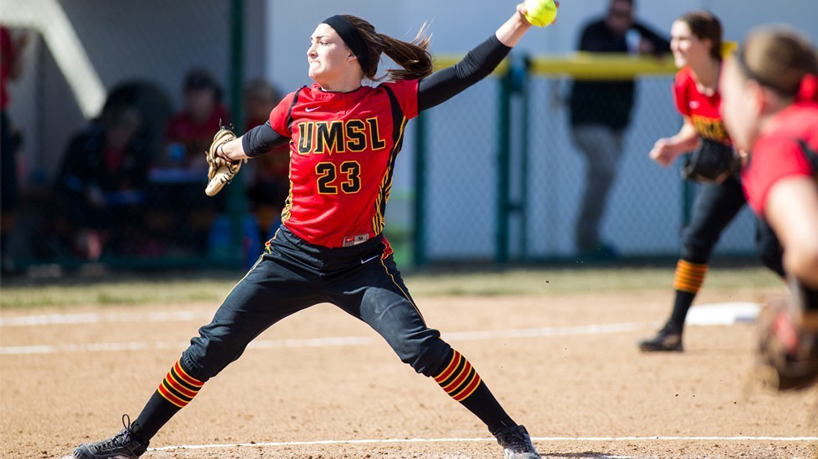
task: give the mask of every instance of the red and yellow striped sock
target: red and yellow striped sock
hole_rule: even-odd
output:
[[[463,357],[457,350],[452,350],[453,355],[450,361],[438,375],[433,378],[455,401],[462,402],[472,395],[481,383],[481,379],[479,375],[465,357]]]
[[[182,367],[180,361],[177,361],[167,374],[158,388],[159,394],[168,401],[179,408],[185,407],[196,395],[204,383],[190,376]]]
[[[451,349],[444,362],[447,362],[434,378],[444,391],[483,421],[491,432],[506,427],[516,425],[503,409],[471,364],[458,351]]]
[[[704,281],[708,266],[707,264],[699,264],[693,263],[680,259],[677,264],[675,275],[674,288],[679,291],[690,293],[694,295],[698,293]]]

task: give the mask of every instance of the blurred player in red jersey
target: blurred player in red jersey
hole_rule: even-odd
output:
[[[394,167],[408,120],[452,97],[489,75],[530,27],[520,3],[511,17],[455,66],[433,73],[428,38],[421,31],[411,44],[377,32],[371,24],[355,16],[338,15],[325,19],[312,33],[307,54],[309,74],[315,83],[288,94],[271,113],[267,123],[224,145],[219,155],[232,161],[252,158],[285,143],[290,147],[290,188],[280,230],[268,243],[264,254],[227,297],[209,325],[203,326],[177,363],[173,366],[137,419],[112,439],[78,447],[73,454],[76,458],[139,457],[157,431],[198,393],[204,383],[241,355],[249,342],[280,319],[321,302],[330,302],[374,328],[403,360],[419,373],[433,378],[453,398],[482,420],[504,450],[506,458],[539,458],[527,432],[506,413],[467,359],[441,339],[439,331],[429,328],[404,283],[394,261],[389,243],[383,236],[385,207],[390,192]],[[378,65],[384,53],[400,67],[386,71],[388,80],[376,86],[362,85],[363,80],[378,81]]]
[[[719,19],[706,11],[693,11],[682,16],[673,23],[671,33],[671,48],[676,64],[681,70],[677,73],[673,89],[677,109],[684,118],[684,124],[675,136],[658,140],[650,153],[651,159],[664,166],[669,166],[682,154],[698,148],[730,149],[732,155],[732,144],[719,113],[721,98],[717,87],[722,67],[722,28]],[[694,204],[690,221],[683,231],[681,253],[676,268],[674,286],[675,292],[672,313],[661,330],[654,337],[638,342],[639,349],[646,352],[683,350],[682,338],[686,316],[704,281],[712,252],[721,234],[746,203],[739,176],[736,172],[715,182],[703,184]],[[780,246],[771,230],[760,221],[757,225],[757,245],[760,256],[768,267],[783,276]]]
[[[769,222],[784,247],[784,266],[790,276],[793,298],[790,308],[771,312],[777,315],[768,323],[770,335],[784,355],[780,356],[786,370],[777,381],[780,390],[804,388],[818,380],[818,64],[814,45],[794,30],[781,28],[765,28],[752,33],[734,59],[728,60],[721,86],[724,101],[722,109],[729,132],[738,147],[749,153],[749,162],[742,172],[743,186],[750,206],[757,215]]]

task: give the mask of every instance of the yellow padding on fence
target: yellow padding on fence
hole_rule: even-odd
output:
[[[670,54],[663,57],[633,55],[625,53],[601,53],[578,52],[567,55],[537,56],[531,57],[531,75],[560,75],[570,77],[574,79],[603,80],[628,80],[640,77],[661,76],[673,75],[678,71]],[[447,56],[434,56],[435,70],[455,65],[463,56]],[[505,59],[491,75],[502,76],[508,71],[508,59]],[[737,44],[733,42],[725,42],[722,47],[722,54],[726,56],[737,48]]]
[[[638,76],[660,75],[664,76],[674,74],[677,70],[674,65],[672,57],[668,56],[662,58],[637,56],[627,54],[609,53],[604,54],[579,52],[569,57],[537,57],[532,59],[531,70],[534,75],[551,75],[560,74],[570,76],[575,79],[614,80],[623,80],[632,79]]]
[[[433,56],[434,71],[453,66],[459,62],[464,56],[450,55],[441,55],[439,56]],[[495,69],[491,75],[494,76],[501,76],[505,75],[509,68],[509,61],[506,57]]]

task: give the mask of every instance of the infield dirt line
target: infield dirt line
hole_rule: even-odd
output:
[[[69,325],[130,322],[139,323],[149,322],[154,323],[204,321],[211,319],[216,309],[202,310],[168,311],[132,312],[114,312],[58,313],[21,316],[0,317],[0,328],[9,327],[31,327],[51,325]],[[756,318],[759,306],[755,303],[745,302],[729,302],[712,304],[699,304],[692,308],[686,324],[707,325],[724,325]]]
[[[200,450],[248,447],[280,447],[303,446],[347,445],[362,444],[409,444],[455,442],[495,442],[495,438],[414,438],[410,439],[368,439],[346,440],[328,440],[277,442],[260,442],[225,444],[176,445],[153,448],[149,448],[148,451]],[[612,442],[639,441],[641,442],[660,441],[743,441],[747,442],[764,441],[797,443],[804,442],[818,442],[818,437],[800,437],[742,436],[723,437],[717,436],[653,436],[645,437],[634,436],[630,437],[531,437],[533,442]],[[631,456],[603,456],[607,458],[623,458]],[[70,455],[58,459],[71,459]]]
[[[293,446],[328,445],[357,444],[398,444],[421,443],[458,442],[495,442],[495,438],[414,438],[412,439],[370,439],[348,440],[326,440],[283,442],[262,442],[231,444],[188,445],[169,446],[154,448],[149,448],[149,451],[166,451],[180,449],[209,449],[243,447],[270,447]],[[585,441],[598,442],[653,441],[764,441],[787,442],[813,442],[818,441],[818,437],[772,437],[762,436],[758,437],[748,436],[721,437],[717,436],[664,436],[642,437],[635,436],[633,437],[532,437],[532,441],[539,442],[557,442],[570,441],[581,442]]]
[[[410,439],[368,439],[346,440],[328,440],[277,442],[260,442],[225,444],[176,445],[153,448],[149,448],[148,451],[200,450],[248,447],[280,447],[303,446],[347,445],[362,444],[409,444],[455,442],[495,442],[495,438],[414,438]],[[804,442],[818,442],[818,437],[795,437],[747,436],[651,436],[647,437],[634,436],[630,437],[532,437],[533,442],[614,442],[637,441],[643,442],[658,441],[712,441],[749,442],[764,441],[797,443]],[[604,456],[610,458],[631,457],[629,456]],[[59,459],[71,459],[70,455]]]
[[[454,332],[444,334],[446,339],[452,341],[478,341],[500,339],[518,339],[560,336],[595,335],[627,332],[639,330],[656,325],[652,323],[625,323],[615,324],[560,327],[551,327],[524,329],[494,330]],[[98,352],[116,352],[140,350],[186,348],[188,342],[140,341],[127,342],[48,345],[10,346],[0,347],[0,355],[58,354],[63,353]],[[306,348],[347,346],[376,344],[382,341],[380,337],[371,336],[369,337],[334,337],[299,339],[259,340],[250,343],[249,348],[265,349],[288,348]]]

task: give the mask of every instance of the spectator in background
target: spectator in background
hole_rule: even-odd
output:
[[[194,171],[205,171],[207,167],[204,153],[212,141],[214,134],[219,130],[220,126],[229,124],[229,115],[227,109],[221,100],[221,89],[212,74],[203,68],[193,68],[187,73],[184,83],[184,108],[172,118],[166,129],[165,135],[169,162],[165,161],[165,165],[177,166]]]
[[[18,194],[17,168],[16,155],[19,139],[15,140],[10,119],[7,112],[9,98],[6,82],[16,80],[22,75],[24,50],[28,40],[28,34],[22,34],[15,38],[7,27],[0,25],[0,170],[3,174],[0,178],[0,209],[2,213],[0,217],[0,252],[2,252],[2,270],[4,274],[13,271],[13,263],[7,256],[6,246],[7,238],[14,221],[14,212],[17,206]]]
[[[147,183],[148,153],[145,148],[145,142],[137,136],[141,121],[137,110],[129,106],[108,107],[99,118],[73,137],[66,152],[55,183],[54,198],[57,237],[63,247],[71,247],[73,255],[88,260],[97,260],[103,253],[132,254],[138,249],[141,235],[139,229],[142,218],[145,187]]]
[[[248,196],[252,211],[256,216],[262,240],[269,239],[269,232],[276,228],[280,222],[280,216],[289,188],[289,152],[286,144],[260,157],[258,161],[252,163],[252,174],[249,181]],[[244,100],[246,125],[244,132],[268,122],[271,110],[281,101],[281,96],[273,85],[262,79],[250,81],[245,89]]]
[[[248,82],[244,92],[245,126],[244,133],[255,127],[264,124],[268,122],[270,113],[282,98],[275,86],[263,79],[259,78]]]
[[[166,155],[158,163],[159,167],[151,171],[150,211],[147,220],[148,227],[156,253],[170,253],[196,255],[206,248],[208,233],[213,222],[224,205],[223,196],[211,200],[203,192],[207,177],[206,149],[210,146],[214,135],[222,125],[230,125],[229,111],[222,102],[222,91],[214,76],[204,68],[191,68],[184,78],[184,108],[172,117],[165,130]]]
[[[635,84],[633,80],[623,81],[574,81],[570,96],[570,119],[573,141],[586,159],[586,181],[576,228],[576,242],[579,253],[583,256],[595,258],[610,258],[616,256],[615,249],[600,239],[599,225],[605,209],[610,188],[616,176],[618,165],[623,149],[623,134],[629,123],[634,100]],[[662,55],[670,52],[670,42],[634,19],[632,0],[611,0],[605,17],[594,21],[584,27],[579,44],[579,51],[602,53],[632,53]]]

